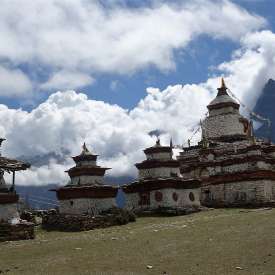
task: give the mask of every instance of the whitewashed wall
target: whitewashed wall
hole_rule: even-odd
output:
[[[71,180],[71,184],[76,185],[80,184],[81,185],[88,185],[99,184],[103,184],[104,180],[102,176],[92,176],[82,175],[84,176],[73,177]]]
[[[178,176],[180,176],[180,172],[179,168],[175,167],[159,167],[159,168],[141,169],[139,171],[139,179],[147,178],[149,177],[156,178],[161,177],[159,178],[164,178],[171,177],[171,173],[175,174]]]
[[[200,206],[200,188],[194,189],[183,189],[165,188],[167,189],[155,190],[150,192],[150,205],[146,205],[140,206],[139,203],[140,197],[138,193],[133,193],[125,194],[126,200],[125,209],[148,209],[152,210],[156,209],[160,207],[165,207],[179,209],[189,207],[196,207]],[[156,192],[161,192],[163,196],[162,201],[157,201],[155,196]],[[190,201],[189,194],[192,192],[194,196],[194,201]],[[175,192],[178,196],[178,200],[176,202],[172,197]]]
[[[167,160],[171,159],[171,154],[168,152],[160,152],[156,153],[146,154],[147,159],[154,159],[163,160]]]
[[[199,206],[200,204],[200,190],[198,189],[178,189],[166,188],[168,189],[164,189],[150,192],[150,198],[151,206],[152,208],[165,207],[173,207],[177,208],[193,206]],[[155,199],[155,194],[157,191],[162,193],[163,195],[163,200],[159,202]],[[194,194],[195,200],[193,201],[190,200],[189,195],[192,192]],[[173,193],[175,193],[178,195],[178,199],[176,202],[173,198]]]
[[[19,218],[19,214],[17,208],[17,203],[12,203],[14,204],[0,204],[0,222],[8,222],[15,218]]]
[[[263,203],[267,203],[275,199],[275,182],[271,180],[259,180],[257,181],[247,181],[230,183],[214,185],[210,186],[205,186],[201,188],[202,192],[201,197],[202,204],[209,202],[209,198],[213,203],[219,203],[223,204],[224,203],[228,205],[240,202],[252,203],[254,202]],[[210,196],[205,193],[206,189],[210,191]]]
[[[114,198],[91,199],[86,198],[80,198],[82,199],[61,200],[59,209],[60,213],[71,214],[87,214],[96,215],[100,213],[102,211],[107,210],[111,208],[116,206],[116,199]]]

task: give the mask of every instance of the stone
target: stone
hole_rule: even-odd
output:
[[[16,224],[4,223],[0,223],[0,242],[6,241],[23,240],[34,239],[35,235],[34,230],[34,224],[32,223],[27,222],[23,221],[20,221],[20,222]]]
[[[65,231],[69,232],[82,231],[92,230],[96,228],[103,228],[115,225],[120,225],[135,221],[134,214],[129,211],[117,208],[113,208],[105,211],[96,216],[86,215],[85,214],[81,215],[74,215],[61,213],[55,212],[57,213],[49,213],[43,216],[42,221],[42,228],[49,231]]]

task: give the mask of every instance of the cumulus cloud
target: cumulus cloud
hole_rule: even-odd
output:
[[[263,87],[269,79],[275,77],[275,50],[274,46],[275,40],[275,34],[270,31],[265,30],[265,31],[251,33],[244,36],[241,42],[241,48],[234,53],[231,61],[222,63],[218,68],[221,71],[227,76],[227,80],[231,87],[232,91],[238,91],[238,96],[251,110],[255,105],[257,100],[261,93]]]
[[[63,163],[57,163],[53,158],[49,164],[34,168],[18,175],[18,184],[39,184],[53,182],[63,183],[68,180],[63,171],[73,164],[69,156],[79,154],[83,140],[89,145],[92,151],[101,154],[99,161],[103,165],[113,168],[108,174],[113,176],[136,175],[134,163],[143,159],[143,149],[154,144],[155,138],[147,133],[157,128],[162,128],[167,133],[162,136],[163,143],[169,144],[170,135],[174,136],[174,142],[183,142],[184,138],[189,134],[193,124],[199,120],[200,114],[206,107],[202,105],[198,107],[196,112],[191,112],[192,107],[188,101],[210,100],[209,94],[206,89],[190,85],[184,86],[179,85],[172,87],[168,87],[164,92],[157,89],[148,89],[148,95],[130,112],[118,106],[88,99],[86,95],[72,91],[54,93],[42,104],[30,112],[8,109],[5,105],[0,105],[0,134],[9,140],[3,145],[4,155],[17,156],[41,155],[53,152],[58,155],[68,151],[67,157]],[[181,119],[182,114],[189,114],[187,118]]]
[[[164,1],[158,2],[153,0],[151,5],[138,8],[132,8],[122,5],[123,1],[108,1],[104,7],[100,1],[77,1],[39,0],[35,1],[26,0],[22,6],[21,0],[2,0],[1,4],[0,17],[0,60],[15,66],[26,64],[32,68],[33,73],[48,75],[48,81],[42,84],[42,89],[74,89],[91,83],[93,73],[108,73],[129,74],[148,66],[154,66],[161,70],[169,70],[175,68],[174,51],[186,47],[189,42],[203,33],[215,38],[223,38],[238,40],[246,33],[257,30],[266,24],[265,20],[258,16],[250,14],[245,10],[229,1],[192,0],[184,1],[184,3],[172,5]]]
[[[63,171],[74,164],[69,156],[78,154],[84,141],[89,145],[92,151],[100,154],[100,164],[113,168],[108,174],[114,176],[136,175],[135,163],[144,159],[143,149],[154,144],[156,138],[149,134],[156,129],[160,130],[162,143],[169,144],[171,135],[175,144],[181,144],[185,143],[206,113],[206,105],[212,100],[216,93],[216,89],[220,84],[220,77],[212,76],[205,83],[168,86],[164,91],[156,88],[148,88],[146,97],[142,99],[136,107],[129,111],[117,106],[90,99],[84,94],[73,91],[59,92],[54,93],[43,103],[30,112],[20,110],[10,109],[6,106],[0,104],[0,135],[7,138],[7,142],[3,146],[4,154],[15,156],[44,155],[54,151],[56,155],[62,155],[66,152],[65,160],[58,163],[55,156],[46,166],[34,167],[29,171],[21,173],[18,177],[18,183],[26,184],[64,183],[68,180]],[[263,31],[249,34],[242,41],[241,48],[234,53],[231,61],[222,63],[217,69],[218,75],[224,75],[228,86],[236,96],[252,108],[268,78],[275,76],[275,52],[272,46],[275,41],[275,34],[269,31]],[[194,138],[193,142],[197,141],[200,137],[198,133]]]

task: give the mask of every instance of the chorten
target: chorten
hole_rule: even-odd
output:
[[[229,142],[245,140],[249,137],[251,137],[251,124],[248,119],[240,115],[239,110],[240,106],[233,98],[228,95],[228,89],[225,84],[224,80],[222,77],[221,87],[217,89],[218,91],[216,98],[207,106],[209,113],[208,117],[203,121],[202,126],[202,137],[210,141],[220,141]]]
[[[96,215],[103,211],[116,206],[116,196],[118,191],[118,187],[104,184],[104,177],[105,173],[109,168],[105,168],[97,165],[97,159],[98,155],[91,153],[88,149],[85,143],[84,143],[81,154],[77,156],[72,157],[75,163],[75,166],[66,171],[70,177],[70,181],[67,185],[56,190],[57,196],[60,203],[60,207],[59,209],[60,213],[71,214],[87,214]]]
[[[202,140],[195,146],[184,148],[178,157],[181,166],[180,168],[183,178],[196,178],[202,180],[201,195],[201,203],[206,206],[217,207],[248,206],[258,206],[274,204],[275,200],[275,144],[258,139],[254,136],[252,123],[240,114],[239,109],[240,105],[228,94],[228,89],[222,79],[222,84],[218,91],[216,98],[208,105],[209,115],[202,123]]]
[[[144,150],[146,156],[146,160],[136,164],[138,171],[138,179],[134,182],[128,185],[123,186],[123,190],[126,195],[126,208],[134,211],[137,213],[155,213],[185,213],[197,210],[200,206],[200,202],[199,198],[200,194],[200,181],[196,179],[192,179],[184,180],[180,175],[180,163],[176,160],[172,158],[173,153],[172,148],[172,144],[169,146],[161,146],[159,138],[155,145]]]
[[[0,153],[0,241],[13,240],[25,239],[29,239],[34,237],[34,225],[25,221],[21,219],[18,210],[18,205],[19,197],[15,189],[15,173],[18,171],[25,170],[29,168],[30,164],[22,162],[17,160],[4,157]],[[4,173],[12,173],[12,184],[7,184],[4,178]],[[0,148],[2,143],[6,139],[0,139]]]

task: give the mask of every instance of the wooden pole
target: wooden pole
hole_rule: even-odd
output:
[[[15,171],[11,172],[13,173],[12,178],[12,190],[15,191]]]

